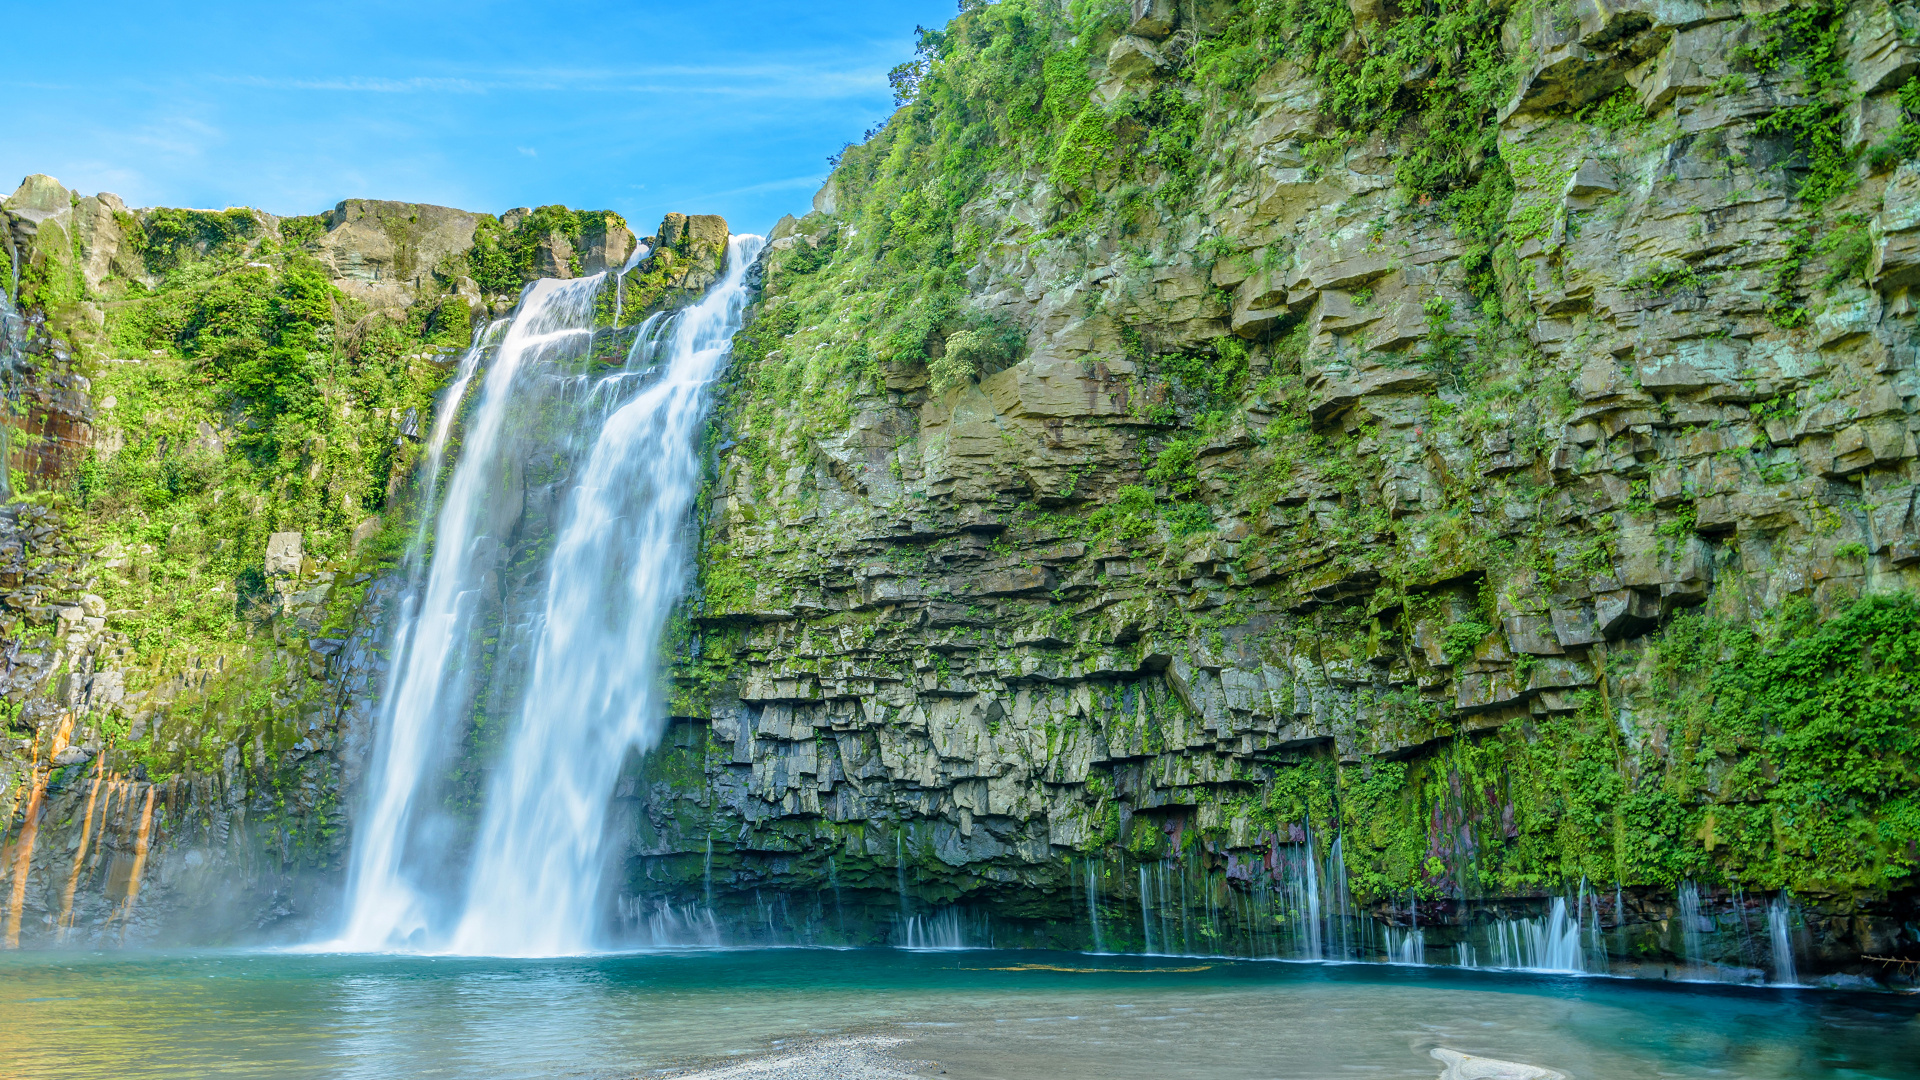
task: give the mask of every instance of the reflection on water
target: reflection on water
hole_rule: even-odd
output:
[[[1090,956],[1076,954],[789,949],[685,952],[536,961],[221,952],[189,954],[10,954],[0,958],[0,1077],[622,1077],[696,1058],[760,1050],[779,1037],[892,1023],[914,1040],[907,1056],[939,1060],[953,1079],[1044,1076],[1052,1080],[1371,1076],[1428,1080],[1438,1071],[1426,1052],[1436,1046],[1546,1065],[1579,1077],[1920,1078],[1920,1003],[1897,997],[1754,990],[1707,991],[1592,979],[1489,975],[1433,969]]]

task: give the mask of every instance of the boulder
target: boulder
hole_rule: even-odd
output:
[[[636,250],[638,241],[630,229],[615,215],[607,214],[604,223],[590,223],[584,234],[582,247],[578,252],[582,274],[590,275],[620,268]]]
[[[1151,84],[1166,64],[1166,60],[1152,42],[1145,38],[1130,34],[1119,37],[1110,48],[1107,59],[1109,78],[1102,88],[1102,94],[1110,101],[1127,91],[1142,88]]]
[[[573,267],[576,255],[570,240],[560,232],[551,232],[541,240],[536,247],[536,267],[541,276],[550,278],[567,279],[574,277]]]
[[[836,214],[838,209],[838,193],[837,181],[831,176],[816,193],[811,200],[811,206],[813,211],[830,215]]]
[[[276,532],[269,537],[265,559],[265,572],[269,577],[284,576],[297,576],[300,572],[304,556],[303,547],[303,534],[299,532]]]
[[[439,269],[471,248],[479,215],[436,205],[365,199],[345,199],[321,217],[327,231],[316,241],[314,253],[328,268],[336,287],[373,307],[393,309],[408,306]]]
[[[1151,39],[1165,38],[1172,31],[1178,20],[1178,11],[1174,0],[1132,0],[1130,21],[1127,28],[1128,34]]]
[[[28,235],[42,222],[54,217],[71,213],[76,194],[66,189],[55,178],[42,174],[34,174],[24,178],[17,189],[0,204],[9,216],[24,224]],[[16,226],[17,233],[23,226]]]
[[[93,753],[84,748],[77,746],[68,746],[53,756],[52,763],[57,767],[65,767],[84,763],[94,757]]]

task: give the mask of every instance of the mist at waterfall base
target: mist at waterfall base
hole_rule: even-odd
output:
[[[615,278],[543,279],[530,286],[513,316],[477,335],[439,409],[423,472],[429,501],[437,497],[453,431],[461,440],[437,515],[423,521],[406,566],[409,581],[349,870],[345,927],[326,948],[361,951],[405,950],[528,956],[574,954],[593,948],[605,863],[605,816],[622,762],[654,743],[666,714],[655,660],[668,614],[683,592],[709,384],[723,362],[746,305],[748,272],[762,239],[740,235],[730,241],[724,279],[684,312],[643,321],[616,371],[596,370],[596,314]],[[522,668],[522,683],[482,798],[478,827],[467,831],[444,810],[449,771],[462,752],[483,668]],[[544,493],[562,500],[536,603],[520,622],[486,606],[505,566],[520,509],[501,496],[501,477],[515,472],[530,493],[536,469],[553,475]],[[486,618],[500,617],[494,640],[509,642],[506,658],[482,654]],[[477,400],[459,416],[475,380]]]
[[[0,954],[0,1058],[8,1075],[39,1078],[203,1076],[305,1078],[631,1076],[677,1063],[764,1050],[781,1038],[879,1028],[911,1040],[900,1056],[937,1062],[952,1077],[1135,1078],[1313,1078],[1346,1075],[1432,1080],[1432,1046],[1533,1063],[1589,1078],[1920,1078],[1920,1027],[1913,1000],[1895,996],[1671,987],[1644,982],[1524,975],[1493,977],[1448,968],[1086,956],[1052,951],[703,950],[542,960],[349,954]]]

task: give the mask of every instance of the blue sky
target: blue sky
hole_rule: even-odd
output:
[[[954,0],[806,3],[741,0],[727,4],[597,3],[256,3],[9,4],[7,62],[0,70],[0,194],[27,173],[46,172],[84,193],[115,191],[132,206],[256,207],[281,215],[316,213],[347,197],[395,198],[491,212],[550,203],[618,210],[644,235],[667,210],[724,214],[736,231],[764,231],[784,212],[802,212],[827,171],[826,157],[892,111],[885,71],[911,56],[915,24],[942,25],[955,11]]]

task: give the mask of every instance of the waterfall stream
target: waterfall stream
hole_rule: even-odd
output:
[[[1774,968],[1773,981],[1776,985],[1795,986],[1799,984],[1794,956],[1791,928],[1791,913],[1786,894],[1782,893],[1770,902],[1767,909],[1770,945]]]
[[[349,870],[347,923],[332,948],[530,956],[587,952],[598,929],[605,817],[619,771],[631,751],[649,749],[664,721],[656,659],[668,614],[683,592],[689,557],[690,514],[700,480],[699,440],[709,405],[707,386],[723,363],[747,302],[747,272],[762,244],[757,236],[731,239],[724,278],[699,303],[673,317],[642,324],[621,369],[594,375],[594,309],[609,276],[535,282],[510,321],[479,336],[439,408],[424,474],[430,499],[455,426],[461,426],[459,452],[430,534],[424,521],[410,565],[367,790]],[[538,586],[527,611],[495,610],[523,505],[557,499],[550,553],[528,580]],[[455,761],[497,739],[469,853],[460,823],[448,810]],[[498,668],[522,673],[513,700],[476,699],[480,680]],[[476,374],[482,383],[463,425],[453,422]],[[483,640],[496,631],[501,651],[483,653]]]

